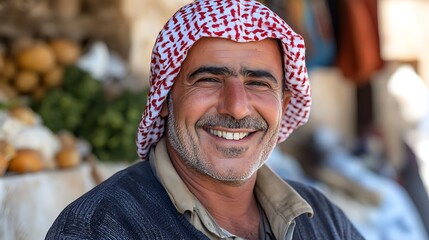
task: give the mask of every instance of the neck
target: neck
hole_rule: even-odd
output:
[[[178,158],[171,156],[172,163],[178,174],[182,179],[187,187],[201,203],[215,220],[217,224],[235,235],[249,239],[257,238],[258,234],[260,215],[258,208],[257,201],[253,193],[256,180],[256,173],[247,180],[239,183],[232,184],[228,182],[223,182],[202,174],[191,168]],[[254,236],[248,236],[249,232]]]

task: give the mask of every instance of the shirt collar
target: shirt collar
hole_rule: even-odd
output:
[[[254,192],[268,219],[272,231],[277,238],[278,239],[283,239],[279,236],[284,236],[289,226],[296,217],[305,213],[312,217],[313,213],[313,210],[309,204],[287,183],[276,174],[265,164],[257,172],[257,178]]]
[[[172,164],[167,151],[165,140],[163,137],[157,144],[155,149],[151,149],[149,160],[153,171],[160,182],[166,190],[171,200],[178,211],[183,214],[187,211],[193,211],[195,206],[199,203],[198,199],[190,192],[185,184],[177,173],[173,165]]]
[[[223,229],[219,226],[204,207],[198,200],[189,190],[174,168],[169,157],[166,146],[165,138],[162,138],[157,144],[155,148],[151,150],[149,160],[153,171],[160,182],[166,190],[177,211],[185,215],[193,226],[212,239],[220,239],[218,238],[226,239],[234,237],[234,236]]]

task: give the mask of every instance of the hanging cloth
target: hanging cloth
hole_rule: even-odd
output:
[[[383,66],[383,61],[380,53],[380,49],[377,7],[377,0],[339,0],[339,30],[337,43],[338,49],[337,64],[344,76],[352,80],[358,85],[362,85],[368,82],[372,74],[373,74]]]

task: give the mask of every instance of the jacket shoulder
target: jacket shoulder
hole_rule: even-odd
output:
[[[315,188],[306,184],[294,181],[287,180],[288,184],[292,186],[310,205],[313,209],[314,214],[311,217],[307,215],[301,215],[296,218],[296,223],[294,239],[352,239],[354,240],[359,239],[364,239],[355,227],[350,221],[341,209],[331,202],[325,195]]]
[[[73,202],[63,210],[49,230],[46,239],[185,239],[187,235],[198,240],[198,231],[191,226],[184,216],[178,213],[169,199],[167,194],[152,172],[148,162],[139,162],[117,173]]]
[[[126,199],[130,194],[127,188],[120,187],[131,180],[128,175],[131,169],[125,169],[115,174],[77,199],[67,206],[60,214],[54,222],[48,232],[46,239],[61,239],[65,238],[78,239],[97,239],[97,232],[103,222],[108,221],[109,218],[113,218],[117,213],[125,211],[124,214],[127,212],[127,208],[122,205],[126,202],[130,202]],[[106,229],[105,236],[111,236],[113,238],[121,236],[114,236],[114,231],[110,231],[108,230],[113,229],[114,221],[110,225],[109,229]]]

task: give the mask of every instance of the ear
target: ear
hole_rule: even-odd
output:
[[[161,117],[164,118],[168,116],[168,110],[169,112],[168,105],[168,99],[167,99],[163,102],[162,107],[160,114]]]
[[[283,98],[282,110],[283,114],[286,112],[287,107],[289,104],[291,98],[291,94],[290,91],[286,90],[285,90]]]

